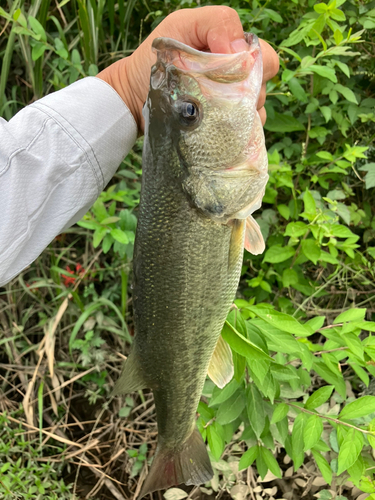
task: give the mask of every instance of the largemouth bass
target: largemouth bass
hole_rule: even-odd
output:
[[[255,255],[264,251],[264,243],[260,229],[251,214],[260,207],[267,180],[267,156],[262,125],[256,107],[262,80],[262,58],[257,36],[247,35],[248,50],[237,54],[225,55],[200,52],[171,39],[159,38],[154,41],[153,48],[157,54],[157,62],[152,68],[149,94],[143,110],[146,124],[144,144],[141,198],[135,244],[133,297],[135,328],[135,340],[115,390],[117,394],[147,388],[153,389],[158,425],[158,445],[151,468],[140,495],[182,483],[198,485],[210,480],[213,474],[206,447],[195,424],[196,412],[207,372],[221,388],[234,375],[230,349],[219,335],[235,295],[240,276],[244,246]]]

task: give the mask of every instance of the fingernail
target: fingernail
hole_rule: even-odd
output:
[[[243,39],[237,39],[233,41],[232,41],[230,45],[233,53],[240,53],[238,52],[248,51],[249,47],[245,40]]]

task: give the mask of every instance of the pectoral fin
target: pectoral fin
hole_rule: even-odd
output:
[[[264,252],[265,248],[265,243],[259,225],[251,215],[246,218],[245,241],[244,246],[247,251],[254,255],[258,255]]]
[[[223,388],[232,378],[234,373],[232,354],[231,350],[229,346],[221,336],[220,336],[211,359],[208,370],[208,375],[211,379],[219,388]]]

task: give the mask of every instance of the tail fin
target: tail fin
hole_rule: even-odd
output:
[[[149,473],[142,488],[139,499],[154,491],[167,488],[184,483],[188,485],[199,485],[208,481],[213,477],[213,473],[210,461],[207,452],[205,444],[199,431],[196,427],[187,441],[186,441],[181,449],[177,450],[163,448],[158,445],[154,459]]]

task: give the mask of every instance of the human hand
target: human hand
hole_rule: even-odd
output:
[[[142,114],[142,108],[148,93],[151,67],[157,59],[151,48],[153,40],[158,37],[168,37],[180,41],[189,46],[198,50],[208,50],[214,53],[232,53],[246,50],[247,45],[244,39],[243,30],[239,17],[235,10],[225,6],[209,6],[195,9],[183,9],[175,12],[166,17],[132,55],[113,64],[97,75],[111,85],[123,99],[135,118],[140,132],[144,131],[144,120]],[[278,73],[279,64],[278,57],[272,46],[260,39],[263,61],[263,82],[257,107],[263,126],[266,120],[266,112],[264,106],[266,98],[266,82]]]

